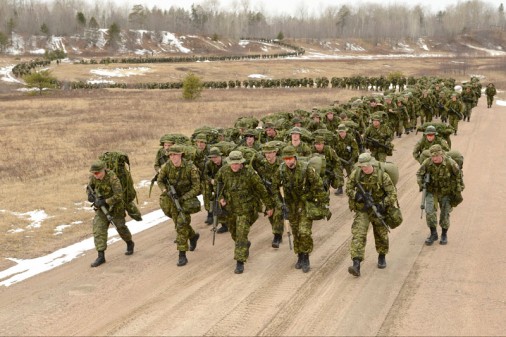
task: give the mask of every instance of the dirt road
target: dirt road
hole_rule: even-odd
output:
[[[506,254],[504,250],[506,213],[506,180],[503,175],[506,164],[506,136],[500,125],[506,125],[506,111],[504,107],[487,108],[483,97],[474,112],[471,123],[461,122],[458,136],[452,138],[453,147],[465,155],[464,171],[466,187],[463,204],[452,212],[448,246],[426,246],[423,242],[429,230],[420,218],[420,196],[415,177],[418,164],[411,156],[412,148],[421,135],[409,135],[395,141],[397,150],[393,158],[400,168],[401,176],[398,185],[399,198],[405,221],[390,236],[391,250],[387,257],[388,267],[382,271],[376,267],[377,257],[371,232],[360,278],[354,278],[346,271],[351,262],[348,251],[352,216],[345,197],[332,196],[333,217],[329,222],[319,221],[314,224],[315,249],[311,257],[312,270],[307,274],[293,268],[296,258],[284,242],[278,251],[270,247],[271,235],[266,218],[254,224],[250,236],[252,243],[250,258],[242,275],[234,275],[233,245],[229,234],[218,235],[216,245],[212,247],[209,227],[203,224],[204,214],[193,216],[193,225],[202,233],[196,252],[188,252],[189,264],[181,268],[176,266],[177,252],[172,242],[175,234],[172,223],[167,222],[135,236],[137,252],[131,257],[123,256],[123,243],[112,244],[106,252],[107,264],[95,269],[88,267],[95,257],[94,251],[68,264],[9,287],[0,288],[0,335],[321,335],[504,335],[504,318],[506,314]]]

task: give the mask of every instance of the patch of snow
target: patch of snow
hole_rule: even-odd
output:
[[[54,235],[59,235],[63,234],[63,230],[66,228],[71,227],[71,225],[63,224],[61,225],[59,225],[55,227],[54,232],[55,232]]]
[[[15,91],[26,92],[30,92],[39,91],[39,89],[37,88],[20,88]],[[44,88],[42,89],[43,91],[48,90],[48,88]]]
[[[163,33],[162,44],[173,46],[177,48],[180,52],[185,53],[190,53],[191,51],[190,49],[183,47],[183,46],[181,41],[177,39],[175,35],[169,32],[164,31]]]
[[[465,46],[473,49],[482,51],[487,53],[491,56],[502,56],[506,55],[506,52],[502,51],[488,49],[475,46],[469,44]]]
[[[8,65],[8,66],[0,68],[0,77],[2,81],[9,82],[13,83],[24,84],[23,82],[15,78],[12,72],[12,70],[15,65]]]
[[[136,49],[134,53],[137,55],[141,55],[142,56],[147,54],[148,55],[152,55],[153,53],[153,51],[145,49]]]
[[[359,46],[352,43],[348,43],[348,41],[345,45],[345,50],[350,51],[365,51],[365,49]]]
[[[142,188],[149,187],[151,185],[151,181],[149,180],[141,180],[136,186],[136,188]]]
[[[248,75],[248,78],[266,79],[270,79],[270,77],[264,75],[258,74],[252,74]]]
[[[25,213],[13,212],[9,212],[13,215],[21,219],[30,221],[30,224],[25,228],[29,229],[36,228],[40,228],[43,221],[50,217],[47,214],[44,210],[33,210],[35,211],[30,211]]]
[[[497,100],[495,101],[496,105],[501,106],[506,106],[506,101],[501,100]]]
[[[400,42],[395,46],[394,45],[393,50],[407,52],[412,53],[415,51],[408,45]]]
[[[424,40],[421,38],[419,38],[417,42],[417,44],[420,48],[424,50],[429,51],[429,49],[427,45],[426,45]]]
[[[57,49],[62,50],[66,53],[67,53],[67,51],[63,42],[63,38],[62,37],[50,36],[52,37],[48,39],[47,43],[48,49],[57,50]]]
[[[87,80],[86,83],[91,84],[115,84],[115,82],[111,80],[99,79],[94,79],[90,80]]]
[[[25,42],[22,36],[17,34],[14,31],[11,36],[12,44],[6,49],[6,53],[12,55],[19,55],[24,53],[25,49]]]
[[[246,46],[250,43],[249,41],[245,40],[240,40],[238,44],[240,46],[244,48]]]
[[[30,50],[29,53],[31,54],[40,55],[44,55],[46,51],[45,49],[38,49],[34,50]]]
[[[263,46],[261,48],[262,51],[266,52],[270,51],[269,50],[267,47]]]
[[[15,229],[11,229],[6,232],[8,233],[12,233],[10,234],[15,233],[24,232],[25,230],[21,228],[17,228]]]
[[[127,77],[131,76],[140,75],[143,73],[150,71],[151,69],[147,67],[126,67],[128,68],[124,68],[104,69],[105,68],[94,69],[90,70],[90,73],[100,76],[107,77]]]

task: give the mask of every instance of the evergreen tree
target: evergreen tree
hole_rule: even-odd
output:
[[[55,88],[57,83],[57,79],[51,75],[50,70],[43,70],[45,71],[36,72],[26,75],[23,78],[29,88],[35,88],[39,89],[39,93],[41,96],[44,89]]]
[[[203,88],[203,84],[200,78],[194,74],[190,72],[186,76],[183,81],[183,98],[189,100],[194,100],[200,97],[201,96],[201,92]]]

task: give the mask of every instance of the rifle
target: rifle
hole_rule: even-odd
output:
[[[359,192],[363,197],[364,201],[364,205],[366,209],[372,209],[372,210],[374,214],[378,219],[384,225],[388,232],[390,232],[388,225],[385,223],[383,215],[380,214],[377,208],[376,204],[374,204],[371,193],[367,193],[361,183],[357,181],[356,184],[359,190]]]
[[[381,147],[387,150],[391,150],[391,147],[387,145],[380,143],[380,141],[376,139],[367,137],[366,136],[365,140],[373,145],[377,147]]]
[[[449,108],[449,111],[455,114],[460,119],[458,120],[462,120],[463,118],[462,112],[461,114],[460,112],[453,109],[454,108]]]
[[[159,172],[157,172],[151,180],[149,191],[148,198],[149,198],[151,194],[152,188],[154,184],[157,180],[159,175]]]
[[[427,172],[424,176],[423,184],[422,197],[421,206],[420,204],[421,212],[421,217],[420,217],[422,220],[424,211],[426,208],[426,200],[427,186],[430,181],[430,174],[428,173]]]
[[[110,223],[116,227],[117,227],[113,220],[113,218],[105,206],[101,206],[100,209],[103,212],[107,219],[109,223]],[[90,185],[87,185],[87,189],[88,193],[92,195],[94,198],[94,200],[96,200],[100,198],[101,196],[93,190]],[[99,211],[98,210],[94,203],[93,204],[95,211]]]
[[[213,210],[212,208],[213,216],[213,229],[212,227],[213,235],[212,243],[214,247],[215,242],[215,238],[217,229],[219,213],[221,213],[219,207],[219,198],[221,191],[221,183],[217,181],[215,195],[215,199],[213,203]]]
[[[284,224],[285,232],[287,233],[289,245],[290,250],[292,250],[291,231],[290,224],[288,218],[288,208],[287,208],[285,199],[283,186],[280,186],[280,192],[282,203],[282,212]]]
[[[174,203],[178,212],[179,215],[183,214],[183,210],[179,201],[179,198],[175,189],[174,186],[169,183],[167,179],[167,181],[168,189],[166,193],[171,199]],[[176,223],[178,222],[176,221],[175,221]]]
[[[272,195],[272,182],[262,177],[261,178],[261,179],[269,193],[270,194]]]

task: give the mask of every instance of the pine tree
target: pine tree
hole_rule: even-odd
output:
[[[194,74],[190,72],[186,76],[183,81],[183,98],[189,100],[194,100],[200,97],[201,96],[201,92],[203,88],[203,84],[200,78]]]
[[[57,83],[57,79],[51,75],[50,70],[43,70],[45,71],[35,72],[27,75],[23,77],[24,81],[26,82],[27,86],[31,88],[35,88],[39,89],[39,93],[41,96],[44,89],[55,88]]]

